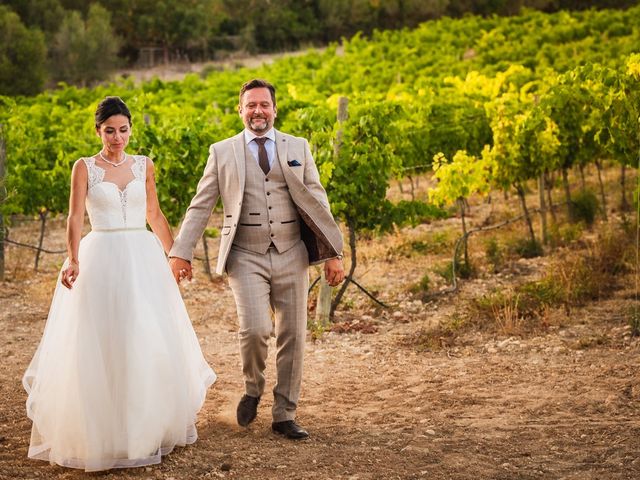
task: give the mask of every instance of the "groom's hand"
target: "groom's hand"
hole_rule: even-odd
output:
[[[324,266],[325,279],[330,286],[335,286],[344,280],[345,274],[343,264],[341,259],[337,258],[331,258],[333,259],[326,260]]]
[[[171,257],[169,260],[169,265],[176,281],[179,284],[182,279],[192,280],[192,270],[191,263],[184,259],[177,257]]]

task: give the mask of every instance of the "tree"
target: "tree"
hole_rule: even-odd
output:
[[[46,50],[44,36],[40,30],[26,28],[17,14],[5,7],[0,5],[0,94],[7,95],[34,95],[42,90],[46,77],[45,62]]]
[[[22,22],[29,28],[38,28],[43,32],[48,44],[58,30],[62,22],[66,12],[59,0],[5,0],[3,2],[12,8],[20,17]]]
[[[85,42],[87,50],[85,61],[87,70],[85,73],[85,81],[89,82],[102,81],[106,80],[109,74],[118,66],[119,62],[117,56],[121,43],[121,39],[116,36],[111,26],[111,15],[105,8],[98,4],[91,4],[87,17],[85,35]]]
[[[111,14],[99,4],[91,4],[85,23],[78,11],[72,11],[64,20],[54,39],[51,58],[51,68],[56,80],[82,85],[90,84],[106,80],[109,74],[117,64],[117,53],[121,42],[114,34],[110,26]]]
[[[80,63],[83,55],[84,41],[84,25],[80,13],[74,10],[64,19],[60,28],[54,38],[54,42],[51,48],[51,69],[54,79],[58,81],[64,81],[74,84],[80,84],[82,76]]]

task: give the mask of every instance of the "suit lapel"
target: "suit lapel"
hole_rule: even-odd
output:
[[[291,188],[301,184],[301,180],[293,173],[291,168],[288,164],[288,156],[289,140],[277,130],[275,132],[276,146],[278,159],[287,185]]]
[[[246,174],[245,143],[244,130],[233,139],[232,143],[236,164],[237,171],[238,175],[239,185],[239,191],[244,193]]]
[[[280,165],[283,172],[288,171],[289,167],[287,162],[288,148],[288,142],[285,136],[281,134],[278,130],[275,130],[275,138],[277,154]]]

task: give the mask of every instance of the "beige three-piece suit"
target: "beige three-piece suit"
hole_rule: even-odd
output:
[[[262,396],[265,384],[264,370],[266,363],[268,341],[272,330],[271,311],[275,313],[277,383],[274,388],[273,422],[293,420],[300,392],[307,314],[308,266],[337,256],[343,249],[342,235],[331,214],[326,193],[319,180],[319,175],[306,140],[275,130],[275,157],[266,176],[246,143],[245,132],[210,146],[208,163],[169,256],[191,260],[196,243],[201,237],[218,198],[222,199],[224,217],[216,272],[220,274],[226,271],[236,302],[239,320],[239,338],[246,394],[256,397]]]

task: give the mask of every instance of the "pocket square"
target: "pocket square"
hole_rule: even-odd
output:
[[[302,166],[300,162],[297,160],[291,160],[287,162],[290,167],[293,167]]]

